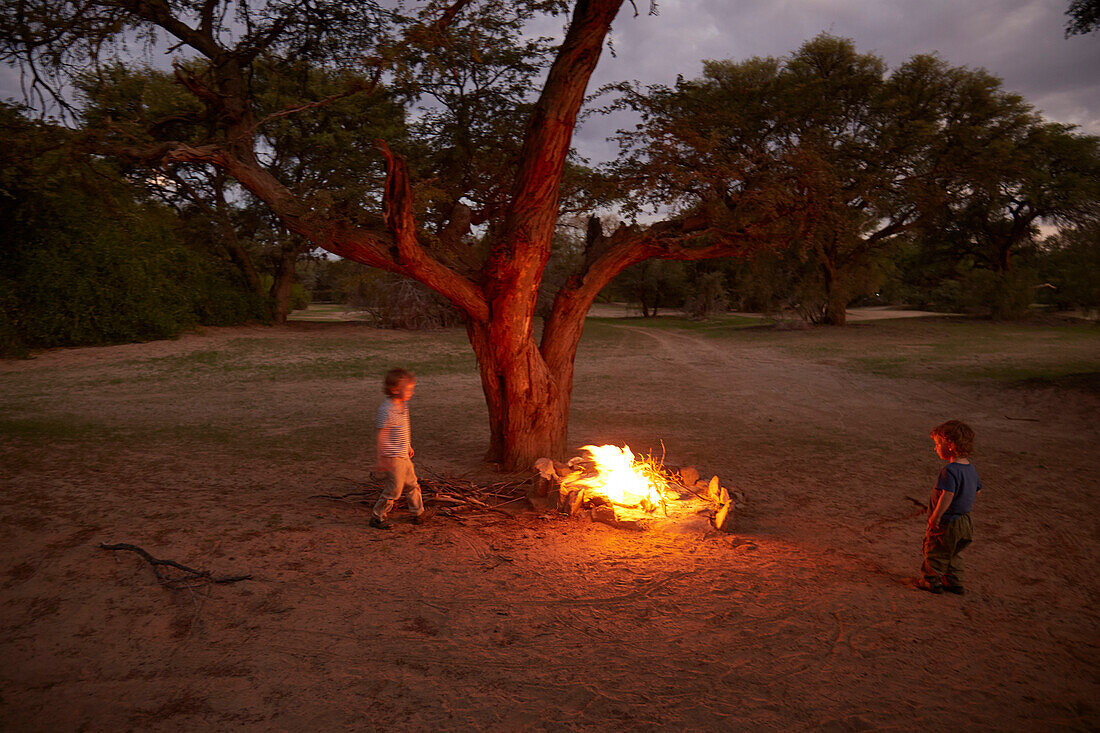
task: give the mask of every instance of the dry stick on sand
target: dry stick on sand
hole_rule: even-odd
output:
[[[425,502],[431,501],[451,506],[442,512],[443,516],[460,521],[462,520],[452,512],[460,508],[468,512],[495,512],[514,519],[514,515],[497,507],[525,499],[524,487],[529,483],[527,479],[498,482],[483,487],[468,479],[443,476],[421,465],[418,472],[432,476],[420,481]],[[376,497],[370,496],[381,490],[378,485],[368,486],[348,478],[351,483],[366,487],[362,490],[343,494],[315,494],[310,497],[355,503],[372,504]],[[489,498],[506,500],[493,504],[487,503]]]
[[[107,545],[101,542],[100,547],[106,550],[127,550],[135,552],[145,559],[152,567],[158,583],[171,589],[192,589],[194,583],[204,584],[208,583],[221,584],[232,583],[252,579],[251,575],[213,577],[210,571],[196,570],[171,560],[157,559],[140,547],[131,544],[123,543]],[[160,568],[169,567],[183,571],[185,575],[172,577]]]

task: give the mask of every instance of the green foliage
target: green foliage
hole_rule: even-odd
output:
[[[1007,272],[998,272],[986,269],[973,269],[963,273],[958,281],[958,301],[953,304],[956,309],[984,314],[998,320],[1014,320],[1024,316],[1033,300],[1035,279],[1034,273],[1026,268],[1015,268]]]
[[[1045,123],[1019,96],[1006,92],[998,79],[981,70],[951,67],[932,55],[916,55],[889,72],[879,56],[858,52],[851,41],[823,34],[804,43],[791,57],[706,62],[702,78],[643,90],[620,85],[621,105],[635,109],[643,118],[636,130],[619,135],[626,156],[616,171],[636,186],[631,205],[675,206],[689,212],[712,211],[710,201],[720,200],[731,213],[720,224],[751,232],[760,213],[789,206],[790,235],[762,238],[760,250],[779,245],[786,253],[743,252],[756,260],[736,270],[733,284],[738,300],[769,308],[790,305],[814,322],[841,322],[848,303],[878,292],[898,269],[920,281],[913,288],[927,295],[954,274],[953,265],[963,260],[1001,273],[1030,243],[1038,220],[1066,225],[1080,224],[1100,216],[1100,156],[1097,139],[1077,134],[1069,127]],[[1027,277],[974,275],[950,302],[962,308],[976,292],[990,298],[983,307],[1003,318],[1019,312]],[[900,269],[891,261],[899,252],[904,258]]]
[[[169,337],[195,325],[237,323],[257,315],[256,301],[218,263],[209,261],[184,246],[176,235],[177,220],[170,210],[138,198],[117,172],[102,162],[81,157],[67,147],[66,136],[55,129],[24,119],[17,109],[0,107],[0,125],[11,144],[0,151],[0,256],[4,261],[0,276],[1,308],[0,339],[5,353],[17,354],[29,347],[111,343]]]
[[[1040,279],[1044,282],[1038,292],[1038,301],[1056,306],[1061,309],[1079,308],[1090,313],[1100,312],[1100,222],[1087,226],[1065,231],[1047,240],[1037,259]]]
[[[683,262],[657,259],[650,259],[624,269],[605,290],[612,299],[633,303],[638,305],[644,318],[656,316],[661,308],[681,308],[688,291],[687,269]]]
[[[363,225],[376,225],[384,166],[373,141],[382,137],[399,148],[405,141],[404,108],[392,93],[349,71],[322,67],[305,59],[265,55],[254,61],[250,81],[253,114],[260,120],[258,141],[270,160],[269,170],[292,185],[315,217],[345,219]],[[283,280],[294,276],[293,264],[305,257],[313,246],[309,240],[287,231],[274,214],[216,168],[186,163],[157,167],[155,177],[149,167],[131,163],[126,171],[134,182],[148,186],[150,194],[179,210],[188,223],[187,232],[208,245],[212,256],[233,262],[256,291],[263,294],[276,321],[303,304],[304,289]],[[148,68],[108,64],[76,78],[83,102],[82,119],[85,127],[116,144],[143,147],[173,140],[198,145],[210,135],[202,106],[168,73]],[[181,72],[201,78],[210,71],[197,59],[181,64]]]
[[[720,271],[714,270],[701,274],[693,280],[684,301],[683,307],[685,314],[694,319],[702,319],[728,311],[729,301],[724,274]]]
[[[544,3],[471,2],[456,16],[444,39],[429,35],[415,37],[416,42],[394,50],[395,70],[393,85],[410,99],[422,101],[412,132],[412,143],[407,150],[410,167],[423,184],[418,187],[418,198],[427,222],[437,228],[449,219],[456,204],[470,205],[478,219],[494,218],[508,197],[528,121],[538,90],[538,76],[546,70],[552,57],[552,38],[531,36],[524,28],[534,15],[545,10]]]
[[[1066,38],[1076,35],[1081,35],[1093,32],[1100,28],[1100,0],[1071,0],[1066,13],[1069,19],[1065,29]]]

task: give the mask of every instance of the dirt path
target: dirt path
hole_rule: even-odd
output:
[[[607,342],[581,347],[570,442],[627,442],[640,451],[665,445],[670,462],[697,465],[748,495],[735,535],[704,534],[697,523],[637,534],[536,513],[371,532],[362,506],[309,498],[360,479],[374,382],[334,378],[239,383],[223,365],[158,382],[128,382],[123,375],[158,365],[145,359],[210,354],[242,335],[229,329],[157,344],[52,352],[29,364],[3,364],[4,384],[21,386],[20,416],[59,433],[49,444],[14,432],[0,439],[3,670],[0,674],[0,729],[300,730],[710,730],[714,729],[913,730],[1095,729],[1100,726],[1097,585],[1096,398],[1078,393],[958,387],[870,376],[797,359],[774,349],[621,324]],[[978,431],[977,465],[987,486],[977,507],[966,597],[935,597],[912,589],[923,520],[905,496],[925,499],[939,466],[927,438],[928,427],[951,416],[967,419]],[[422,378],[415,407],[418,458],[438,470],[476,472],[485,429],[476,374],[456,373]],[[136,556],[97,549],[99,541],[137,543],[157,555],[223,573],[250,572],[254,580],[193,593],[162,590]],[[332,333],[305,329],[273,332],[288,355]],[[348,327],[365,349],[383,346],[393,334]]]

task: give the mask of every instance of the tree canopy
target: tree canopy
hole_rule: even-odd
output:
[[[916,55],[892,70],[875,54],[859,53],[851,41],[823,34],[807,42],[789,57],[706,62],[701,79],[677,81],[676,87],[619,85],[620,102],[642,115],[637,128],[618,137],[625,154],[616,167],[635,200],[689,206],[708,192],[731,203],[727,211],[772,205],[773,197],[800,195],[783,181],[803,181],[801,232],[790,237],[795,249],[818,270],[802,277],[817,282],[819,306],[806,309],[815,320],[843,324],[846,305],[870,281],[867,273],[881,254],[917,228],[954,228],[960,242],[983,239],[1006,270],[1009,253],[1020,245],[1037,219],[1059,224],[1081,223],[1097,216],[1097,139],[1045,122],[1018,96],[1004,91],[999,80],[981,70],[953,67],[932,55]]]

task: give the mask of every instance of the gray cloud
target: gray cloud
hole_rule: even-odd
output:
[[[690,79],[701,74],[703,59],[742,59],[754,56],[785,56],[822,31],[853,39],[859,51],[878,53],[892,68],[914,54],[936,52],[950,65],[983,68],[1002,79],[1007,90],[1020,94],[1053,121],[1076,124],[1085,132],[1100,136],[1100,33],[1064,39],[1066,0],[930,0],[922,3],[905,0],[665,0],[659,3],[660,17],[633,16],[628,5],[614,24],[612,40],[617,56],[603,55],[591,88],[613,81],[635,79],[645,83],[672,84],[679,73]],[[603,139],[631,120],[590,119],[578,131],[575,142],[582,154],[597,160],[612,156],[615,148]]]
[[[1100,135],[1100,33],[1064,39],[1066,0],[764,0],[660,0],[658,17],[647,16],[648,0],[636,0],[642,13],[635,18],[628,3],[614,24],[611,40],[616,56],[605,51],[590,86],[590,91],[605,83],[634,79],[646,84],[673,84],[678,73],[690,78],[700,75],[703,59],[744,59],[755,55],[785,56],[822,30],[854,40],[859,50],[879,54],[893,67],[914,54],[936,52],[949,64],[984,68],[1004,80],[1005,88],[1020,94],[1051,120],[1079,125],[1085,133]],[[614,156],[615,148],[604,140],[618,128],[632,125],[630,117],[591,118],[578,129],[575,142],[582,155],[598,161]],[[0,98],[22,98],[17,70],[0,65]],[[563,18],[546,19],[532,32],[560,36]]]

